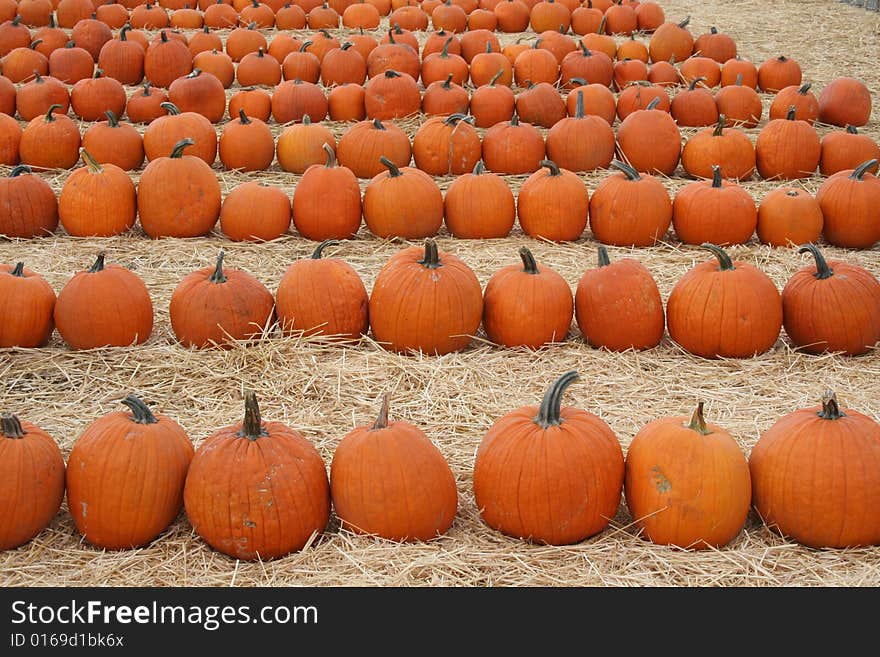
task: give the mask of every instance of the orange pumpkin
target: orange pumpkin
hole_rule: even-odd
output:
[[[357,179],[352,171],[346,167],[337,166],[335,151],[327,144],[323,144],[327,162],[323,165],[315,164],[308,168],[293,192],[293,214],[294,224],[301,235],[311,240],[345,239],[353,237],[360,227],[362,212],[360,189]]]
[[[546,138],[547,157],[561,167],[574,172],[584,172],[602,168],[608,168],[614,157],[615,143],[615,135],[609,123],[601,117],[593,115],[586,116],[584,109],[584,92],[578,90],[574,116],[561,120],[551,127]]]
[[[821,206],[810,193],[800,188],[782,186],[768,193],[762,200],[758,208],[757,236],[762,243],[774,246],[794,246],[817,241],[821,235],[824,222]]]
[[[136,214],[136,193],[134,183],[126,172],[114,164],[99,164],[87,150],[83,149],[81,153],[85,166],[75,170],[65,181],[58,198],[58,213],[61,224],[70,235],[79,237],[92,236],[104,237],[121,234],[131,229],[135,222]]]
[[[19,153],[22,164],[45,169],[68,169],[73,167],[79,158],[79,151],[81,140],[79,129],[74,121],[66,115],[57,114],[53,111],[61,106],[53,103],[44,116],[33,118],[23,130],[19,146]]]
[[[452,235],[458,238],[485,239],[506,237],[510,232],[515,222],[516,212],[513,193],[503,178],[493,173],[487,172],[481,159],[475,166],[472,172],[457,177],[450,185],[444,197],[444,211],[446,227]]]
[[[514,113],[510,121],[495,124],[484,133],[482,145],[483,161],[489,170],[502,174],[519,174],[536,172],[540,167],[545,155],[545,147],[544,138],[535,126],[520,122],[518,115]]]
[[[416,168],[398,166],[383,155],[380,160],[387,170],[378,174],[370,180],[363,193],[363,215],[366,226],[377,237],[401,237],[405,239],[416,239],[436,235],[443,222],[443,200],[441,191],[432,177]]]
[[[29,238],[53,234],[58,225],[58,204],[55,194],[47,182],[33,173],[28,165],[23,164],[14,167],[7,177],[0,178],[0,234],[8,238]]]
[[[291,221],[291,203],[285,191],[262,181],[250,180],[239,185],[230,191],[223,200],[219,217],[220,229],[225,236],[233,241],[270,241],[287,234]]]
[[[569,171],[562,169],[550,160],[542,160],[540,164],[542,168],[531,175],[521,186],[517,200],[517,213],[520,225],[524,233],[532,237],[556,241],[572,241],[578,239],[583,232],[587,224],[589,206],[589,196],[587,188],[579,176]]]
[[[683,62],[693,53],[695,41],[693,35],[686,29],[691,17],[689,17],[678,23],[667,21],[656,28],[649,41],[649,51],[652,62],[669,61],[674,57],[678,62]]]
[[[618,144],[621,154],[632,167],[640,172],[657,173],[671,176],[678,165],[681,149],[681,138],[677,125],[669,113],[656,108],[658,100],[654,99],[644,110],[636,110],[622,121],[618,129]]]
[[[721,64],[737,56],[737,47],[733,38],[726,34],[720,32],[713,26],[710,31],[697,37],[694,43],[694,51],[705,57],[710,58]]]
[[[53,311],[56,301],[55,292],[43,277],[31,270],[25,268],[23,262],[18,262],[14,267],[0,263],[0,310],[4,317],[4,321],[0,326],[0,348],[19,347],[38,347],[47,344],[54,329]]]
[[[710,178],[714,176],[713,166],[718,166],[723,179],[747,180],[752,177],[756,163],[755,149],[747,135],[740,130],[733,128],[725,128],[726,120],[725,115],[719,115],[716,126],[701,131],[686,141],[682,152],[681,159],[682,165],[686,172],[692,176],[700,178]]]
[[[829,132],[820,140],[821,149],[819,169],[823,176],[830,176],[840,171],[848,169],[854,169],[864,162],[873,159],[880,160],[880,145],[869,136],[865,134],[860,134],[855,126],[848,125],[845,130]],[[876,174],[878,170],[875,166],[870,172]]]
[[[776,93],[787,86],[799,86],[802,82],[802,71],[798,62],[781,54],[778,58],[770,58],[764,61],[758,68],[758,86],[763,92]]]
[[[864,162],[853,170],[844,170],[833,175],[824,181],[816,193],[816,199],[821,208],[824,221],[823,232],[825,239],[832,245],[847,248],[865,249],[869,248],[880,239],[880,224],[876,219],[876,210],[880,201],[880,178],[868,172],[872,168],[876,168],[879,161],[875,159]]]
[[[142,136],[131,124],[118,121],[116,114],[109,110],[104,113],[108,120],[95,123],[84,132],[82,138],[82,149],[88,151],[99,164],[112,164],[125,171],[138,170],[142,165],[145,157]]]
[[[475,119],[475,126],[488,129],[498,123],[509,121],[514,114],[515,102],[515,96],[510,87],[497,83],[504,71],[500,68],[486,84],[478,86],[472,93],[470,103],[470,110]]]
[[[452,114],[448,116],[428,118],[419,128],[413,138],[413,156],[416,167],[430,175],[437,176],[453,174],[458,175],[471,171],[481,158],[481,142],[478,134],[471,124],[472,118],[463,114]]]
[[[769,109],[769,119],[786,118],[791,107],[795,107],[795,118],[813,124],[818,117],[819,109],[818,101],[811,91],[811,82],[798,86],[794,85],[781,89],[774,98]]]
[[[818,99],[819,120],[824,123],[843,127],[847,125],[862,126],[866,124],[870,118],[871,112],[871,95],[868,89],[862,81],[849,77],[839,77],[832,80],[822,91]]]
[[[817,132],[808,122],[796,119],[793,105],[785,118],[774,119],[767,123],[759,134],[755,145],[757,170],[763,179],[788,179],[805,178],[811,176],[818,167],[821,155],[821,144]]]
[[[384,156],[400,167],[408,166],[412,156],[412,147],[408,136],[400,127],[393,123],[383,123],[378,119],[359,122],[347,129],[340,138],[336,152],[340,164],[352,170],[358,178],[373,178],[385,169],[379,158]]]
[[[740,185],[723,179],[719,165],[713,167],[713,177],[711,181],[696,181],[679,189],[674,197],[672,222],[677,237],[684,243],[698,245],[710,240],[722,246],[745,243],[752,237],[757,225],[757,209],[751,195]]]
[[[205,116],[195,112],[181,112],[173,103],[164,102],[159,107],[167,113],[149,122],[143,134],[144,149],[147,160],[151,162],[162,157],[168,157],[182,139],[189,139],[193,142],[184,148],[185,155],[198,157],[210,166],[215,162],[218,146],[218,138],[215,128]]]

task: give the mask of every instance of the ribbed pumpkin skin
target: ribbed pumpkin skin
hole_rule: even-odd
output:
[[[820,162],[821,144],[818,135],[813,127],[805,121],[782,119],[773,119],[766,124],[759,134],[755,144],[757,169],[762,178],[767,179],[777,178],[785,180],[809,177],[815,172]]]
[[[738,184],[719,179],[716,184],[711,181],[699,181],[691,183],[679,189],[674,198],[672,222],[677,238],[685,243],[697,245],[709,241],[723,246],[745,243],[753,236],[757,225],[757,209],[751,194]]]
[[[796,346],[809,353],[838,352],[851,356],[867,353],[880,339],[880,283],[867,269],[842,261],[833,260],[823,264],[823,272],[826,264],[831,273],[827,278],[819,278],[817,266],[813,264],[800,269],[789,280],[782,291],[783,323],[786,332]]]
[[[204,348],[215,345],[230,346],[236,341],[257,338],[271,324],[274,317],[274,298],[261,282],[244,271],[230,268],[224,269],[220,281],[215,275],[217,267],[209,266],[188,274],[176,287],[171,297],[169,309],[171,324],[176,337],[186,347]]]
[[[15,548],[28,542],[46,527],[59,511],[64,495],[64,484],[65,468],[63,457],[55,441],[45,432],[34,424],[21,420],[20,424],[25,435],[21,438],[7,437],[4,431],[0,429],[0,507],[4,510],[0,518],[0,550]]]
[[[110,236],[119,234],[128,230],[134,225],[136,217],[136,193],[134,184],[126,171],[115,165],[109,163],[97,166],[92,162],[86,166],[76,169],[66,180],[58,198],[60,222],[69,234],[75,236]]]
[[[251,180],[239,185],[230,191],[223,200],[219,218],[221,231],[232,241],[268,241],[276,239],[288,232],[291,220],[291,207],[290,200],[284,190],[261,181]]]
[[[575,295],[576,320],[585,340],[594,347],[603,347],[613,351],[622,351],[632,348],[638,350],[650,349],[658,345],[663,337],[665,325],[665,315],[662,300],[656,282],[647,269],[635,259],[625,258],[585,272],[578,285]]]
[[[854,178],[855,170],[844,170],[827,178],[816,192],[816,199],[821,208],[824,220],[823,227],[824,237],[829,243],[839,247],[861,249],[869,248],[880,239],[880,224],[877,220],[877,208],[880,201],[880,178],[870,173],[866,173]]]
[[[308,239],[319,241],[330,239],[347,239],[353,237],[360,227],[362,218],[362,205],[360,189],[357,178],[348,167],[336,166],[336,158],[327,146],[328,160],[326,164],[314,164],[307,169],[294,190],[292,204],[294,225],[300,234]]]
[[[24,347],[38,347],[47,343],[54,329],[53,311],[57,298],[52,287],[39,274],[22,267],[20,274],[14,266],[0,264],[0,313],[3,317],[0,327],[0,348],[17,346]]]
[[[184,480],[194,450],[186,433],[175,421],[160,414],[156,415],[157,423],[141,424],[134,421],[131,412],[113,412],[90,424],[77,440],[69,457],[66,482],[68,507],[78,530],[90,544],[108,549],[127,549],[147,544],[168,527],[182,508]]]
[[[576,240],[580,237],[587,225],[589,209],[589,193],[581,178],[573,172],[557,168],[545,169],[546,161],[541,161],[542,168],[535,172],[522,184],[517,199],[517,214],[522,231],[530,236],[559,242]]]
[[[399,352],[416,351],[440,355],[464,349],[469,344],[480,325],[482,314],[482,289],[474,273],[463,261],[451,254],[439,252],[440,267],[432,269],[420,264],[425,255],[426,248],[415,246],[403,250],[389,260],[376,277],[369,302],[369,317],[374,337],[389,349]]]
[[[619,149],[631,166],[640,172],[660,173],[670,177],[678,166],[681,150],[681,139],[677,125],[669,114],[661,110],[644,109],[635,111],[624,119],[618,128],[618,141]]]
[[[824,419],[817,414],[823,410],[819,406],[796,411],[782,418],[763,434],[752,450],[749,461],[753,486],[754,507],[767,525],[803,544],[813,548],[830,547],[837,548],[880,544],[880,426],[869,417],[850,409],[839,409],[846,415],[834,420]]]
[[[299,259],[288,267],[281,279],[276,295],[276,307],[279,323],[284,331],[303,331],[304,335],[325,334],[356,341],[369,330],[369,298],[364,284],[352,266],[338,258],[311,258]]]
[[[751,485],[748,463],[742,451],[732,436],[724,429],[712,423],[705,424],[708,435],[690,427],[691,418],[682,416],[657,419],[644,426],[633,439],[626,454],[625,498],[629,511],[645,537],[655,543],[695,549],[724,546],[739,534],[749,513],[751,498]]]
[[[363,215],[366,226],[375,236],[388,238],[399,237],[407,239],[419,239],[437,234],[443,222],[443,200],[441,191],[432,177],[414,167],[404,167],[399,169],[399,174],[388,171],[384,171],[373,177],[364,190],[363,199]]]
[[[672,221],[672,203],[662,181],[645,173],[634,180],[624,172],[613,174],[603,179],[595,189],[589,204],[589,224],[595,239],[604,244],[624,246],[650,246],[663,239],[667,233]]]
[[[762,272],[753,266],[739,261],[733,262],[734,270],[722,270],[715,259],[698,264],[691,269],[676,283],[667,302],[667,324],[670,337],[691,354],[707,358],[725,357],[732,358],[746,358],[768,351],[777,340],[782,324],[782,305],[780,295],[772,281]]]
[[[186,512],[195,530],[212,548],[237,559],[274,558],[302,549],[313,535],[322,533],[329,519],[330,505],[329,485],[323,461],[314,446],[296,431],[279,422],[266,422],[262,424],[265,434],[254,440],[238,436],[242,423],[222,429],[204,441],[194,457],[188,472],[184,494]]]
[[[54,232],[58,224],[58,203],[54,192],[46,181],[34,174],[26,167],[22,168],[16,167],[9,177],[0,177],[0,234],[10,237],[30,238],[38,236],[47,236]]]
[[[111,264],[96,272],[88,270],[78,272],[64,287],[59,294],[54,310],[55,323],[62,338],[72,349],[88,349],[107,346],[128,346],[145,342],[150,336],[153,324],[153,308],[149,293],[143,281],[134,273],[118,265]]]
[[[510,232],[515,222],[516,214],[515,200],[512,192],[503,178],[494,173],[486,172],[481,161],[472,173],[465,174],[456,178],[447,189],[444,199],[444,219],[447,228],[456,238],[466,238],[481,239],[506,237]]]
[[[773,246],[796,246],[817,241],[821,235],[824,221],[821,208],[815,198],[808,192],[801,188],[783,186],[772,191],[763,198],[758,208],[757,235],[761,242]]]
[[[331,493],[335,511],[345,527],[357,533],[377,535],[395,541],[424,541],[445,533],[453,523],[457,508],[457,489],[451,469],[438,449],[419,428],[405,421],[390,421],[385,428],[358,427],[344,437],[336,449],[331,466]]]
[[[578,542],[603,530],[616,513],[620,502],[624,473],[624,457],[617,438],[605,422],[591,413],[570,407],[561,408],[561,424],[543,429],[534,421],[539,409],[534,405],[514,410],[495,422],[483,438],[476,455],[473,478],[475,500],[484,521],[491,527],[511,536],[551,545],[564,545]]]

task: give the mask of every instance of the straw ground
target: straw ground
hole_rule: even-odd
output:
[[[257,345],[226,350],[188,351],[175,344],[167,313],[171,292],[184,274],[213,262],[219,248],[227,250],[227,265],[248,270],[274,291],[287,265],[311,252],[315,245],[293,234],[268,244],[234,244],[217,234],[204,239],[151,241],[138,230],[113,239],[52,238],[0,243],[0,262],[22,261],[45,276],[58,291],[74,272],[88,266],[99,251],[145,278],[157,314],[153,336],[144,346],[77,353],[67,349],[56,336],[47,348],[0,352],[0,407],[39,424],[56,438],[66,456],[83,428],[99,415],[122,408],[118,401],[131,391],[182,424],[197,445],[217,428],[241,419],[243,389],[256,389],[265,418],[287,422],[315,443],[328,465],[339,439],[355,426],[372,421],[383,391],[392,393],[391,414],[421,426],[449,460],[459,485],[459,513],[449,534],[424,544],[402,545],[340,531],[336,521],[304,551],[271,562],[239,563],[212,551],[195,535],[183,515],[151,545],[141,549],[107,553],[81,542],[65,509],[31,544],[0,554],[0,584],[15,586],[144,585],[148,586],[307,585],[502,586],[695,585],[753,586],[876,585],[880,582],[880,548],[816,551],[798,546],[770,532],[753,514],[740,536],[724,549],[696,553],[652,545],[638,536],[624,505],[605,532],[578,545],[559,547],[532,545],[498,534],[482,524],[472,496],[471,475],[475,450],[492,421],[518,405],[537,403],[547,385],[565,370],[578,369],[582,379],[570,389],[565,402],[599,414],[614,429],[625,449],[639,428],[657,416],[689,414],[697,400],[705,400],[708,419],[730,429],[746,453],[778,417],[816,402],[825,388],[836,388],[842,403],[880,420],[880,359],[876,352],[863,357],[809,356],[793,351],[784,334],[770,353],[749,360],[709,361],[689,356],[668,340],[649,352],[615,354],[587,347],[574,325],[566,341],[534,352],[496,348],[480,333],[467,351],[438,358],[394,355],[367,338],[346,349],[325,340],[269,335]],[[670,19],[692,15],[691,28],[697,35],[713,25],[735,37],[743,55],[757,62],[783,53],[798,60],[817,90],[838,74],[863,78],[880,104],[876,56],[880,49],[880,15],[828,0],[768,3],[755,1],[689,3],[673,0],[662,3]],[[540,263],[554,267],[574,288],[584,271],[595,266],[596,243],[588,233],[574,244],[553,245],[525,238],[517,228],[507,240],[457,241],[442,233],[438,243],[471,264],[483,286],[495,270],[518,260],[517,249],[527,243]],[[609,248],[612,258],[637,257],[657,278],[664,300],[682,274],[707,254],[669,238],[664,244],[642,249]],[[379,240],[364,232],[328,252],[350,261],[370,289],[379,269],[404,243]],[[768,272],[780,289],[808,257],[751,242],[730,252]],[[849,252],[827,247],[827,256],[855,261],[880,276],[878,251]],[[298,178],[276,168],[254,176],[292,191]],[[247,178],[241,174],[218,171],[225,193]],[[745,184],[758,200],[776,184],[757,181]],[[606,173],[583,176],[591,192]],[[45,175],[58,190],[67,172]],[[880,139],[877,113],[865,131]],[[818,177],[801,183],[812,192],[822,183]],[[670,192],[689,181],[676,177],[668,181]],[[418,122],[404,123],[411,135]],[[515,189],[524,178],[509,177]]]

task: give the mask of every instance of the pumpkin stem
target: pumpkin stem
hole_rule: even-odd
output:
[[[340,243],[338,240],[328,239],[321,242],[315,249],[311,257],[313,259],[322,259],[323,251],[326,247],[331,246],[339,245]]]
[[[30,166],[25,164],[19,164],[13,168],[8,177],[16,177],[24,173],[32,173],[32,170]]]
[[[181,158],[183,154],[183,150],[188,146],[195,144],[194,140],[187,137],[177,142],[174,146],[170,155],[170,158],[176,159]]]
[[[47,122],[51,122],[55,120],[54,116],[53,116],[55,109],[60,109],[63,105],[55,103],[51,105],[48,109],[44,120]]]
[[[798,93],[801,95],[806,95],[809,91],[812,85],[812,83],[805,83],[798,89]]]
[[[546,429],[552,426],[557,426],[561,424],[561,399],[564,392],[568,386],[580,378],[577,371],[573,370],[564,374],[548,388],[542,401],[537,415],[534,420],[541,428]]]
[[[373,127],[378,130],[386,130],[384,126],[378,118],[373,119]]]
[[[852,125],[848,124],[847,123],[846,129],[845,127],[847,133],[850,134],[858,134],[858,131],[856,127]]]
[[[127,41],[127,34],[132,28],[131,23],[127,23],[120,29],[119,39],[122,41]]]
[[[94,264],[90,268],[87,273],[97,273],[103,271],[105,266],[105,253],[99,253]]]
[[[535,259],[531,251],[526,246],[522,246],[519,250],[519,254],[523,264],[523,271],[529,274],[536,275],[540,273]]]
[[[792,104],[788,109],[786,116],[786,120],[792,121],[796,120],[796,107]]]
[[[660,97],[656,95],[649,103],[646,108],[648,110],[653,110],[656,108],[660,101]]]
[[[693,414],[690,422],[687,426],[688,428],[701,434],[702,435],[709,435],[712,433],[707,426],[703,413],[704,403],[700,400]]]
[[[454,77],[454,73],[450,73],[445,81],[441,86],[445,89],[451,89],[452,82]]]
[[[437,244],[435,240],[431,238],[427,238],[425,241],[425,254],[423,259],[417,263],[429,269],[436,269],[442,266],[439,256],[439,252]]]
[[[142,96],[147,97],[151,95],[151,84],[148,80],[143,86],[143,91]]]
[[[15,415],[3,413],[5,414],[0,415],[0,433],[7,438],[14,439],[18,439],[23,438],[26,434],[19,420]]]
[[[832,390],[826,390],[822,397],[822,410],[817,413],[820,418],[828,420],[836,420],[847,415],[841,411],[836,397],[836,393]]]
[[[628,179],[632,181],[637,181],[641,180],[641,175],[637,170],[625,162],[615,159],[610,162],[610,167],[617,169],[625,174]]]
[[[445,42],[441,50],[439,57],[444,58],[449,58],[449,47],[455,37],[449,37]]]
[[[580,119],[584,119],[584,95],[582,90],[579,90],[576,97],[575,118]]]
[[[174,104],[170,102],[164,102],[160,104],[161,108],[165,109],[168,114],[173,115],[179,115],[180,111],[178,107]]]
[[[833,271],[828,265],[826,260],[821,252],[815,244],[804,244],[798,249],[798,253],[802,253],[809,252],[814,258],[816,266],[816,272],[813,276],[820,280],[824,280],[833,276]]]
[[[255,440],[268,434],[263,427],[261,417],[259,406],[257,401],[256,394],[252,391],[245,392],[245,415],[241,430],[236,434],[240,437],[246,438],[250,440]]]
[[[12,270],[11,269],[10,275],[17,277],[24,277],[24,262],[18,262]]]
[[[578,47],[579,45],[581,51],[581,55],[585,57],[590,57],[592,56],[592,52],[587,48],[583,41],[578,41]]]
[[[310,117],[308,114],[304,114],[302,118],[302,124],[306,126],[311,125],[312,122]]]
[[[684,20],[679,23],[678,22],[678,27],[683,28],[685,28],[689,23],[691,19],[691,17],[689,14]]]
[[[389,404],[389,394],[387,393],[383,393],[382,402],[379,413],[375,422],[371,427],[371,430],[379,430],[387,428],[388,424]]]
[[[385,71],[384,76],[387,78],[394,78],[401,77],[401,73],[398,72],[392,69],[390,69]]]
[[[443,122],[447,125],[454,126],[463,121],[467,123],[472,123],[474,119],[470,116],[466,114],[460,113],[450,114]]]
[[[244,108],[240,108],[238,113],[239,115],[240,123],[244,125],[248,125],[252,123],[252,122],[246,114]]]
[[[719,262],[719,271],[731,271],[735,269],[734,265],[729,255],[719,246],[707,242],[701,244],[700,247],[713,253]]]
[[[331,168],[336,166],[337,161],[334,149],[326,142],[321,146],[327,155],[325,163],[325,168]]]
[[[383,155],[380,158],[380,163],[384,165],[389,171],[389,176],[392,178],[397,177],[402,175],[402,174],[398,166],[393,162]]]
[[[725,126],[726,122],[726,116],[723,114],[719,114],[719,118],[715,128],[713,132],[713,136],[718,137],[723,136],[723,130]]]
[[[118,119],[115,113],[111,110],[106,110],[105,113],[108,119],[108,123],[110,127],[115,128],[119,126]]]
[[[120,401],[132,411],[132,419],[135,423],[142,424],[154,424],[159,422],[146,404],[136,396],[130,394]]]
[[[738,86],[742,86],[743,84],[743,74],[739,73],[741,74],[738,74],[735,81],[735,85]]]
[[[611,262],[607,249],[604,245],[598,245],[598,267],[610,266]]]
[[[717,189],[722,187],[722,182],[721,167],[718,165],[713,165],[712,168],[713,174],[711,187]]]
[[[556,163],[548,159],[540,160],[540,166],[548,168],[550,171],[550,176],[554,176],[553,177],[561,175],[561,171]]]
[[[693,91],[696,89],[696,85],[702,81],[706,80],[706,78],[704,77],[695,77],[691,82],[689,86],[688,90]]]
[[[515,127],[520,125],[519,124],[519,118],[518,114],[515,110],[510,120],[510,125]]]
[[[82,159],[88,168],[91,173],[101,173],[103,170],[103,168],[99,162],[83,147],[80,154]]]
[[[481,175],[485,173],[485,167],[484,163],[481,158],[476,164],[472,172],[473,175]]]
[[[225,252],[221,249],[217,257],[216,266],[214,271],[208,280],[212,283],[217,284],[225,283],[227,279],[223,271],[223,261],[225,257]]]
[[[499,69],[492,77],[489,82],[489,86],[495,86],[496,83],[499,78],[503,75],[504,71],[503,69]]]
[[[868,170],[878,165],[878,159],[872,159],[864,162],[854,169],[853,173],[848,177],[855,180],[862,181],[864,177]]]
[[[160,32],[160,36],[161,40],[164,44],[168,42],[168,37],[165,31],[164,30]]]
[[[579,86],[583,86],[587,85],[586,79],[578,77],[573,77],[575,78],[570,78],[569,82],[575,84]]]

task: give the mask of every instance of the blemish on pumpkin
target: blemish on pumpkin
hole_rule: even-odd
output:
[[[652,470],[655,485],[660,493],[667,493],[671,488],[671,483],[660,470],[656,465]]]
[[[82,503],[81,501],[82,516],[85,518],[87,515],[88,503],[83,501]]]
[[[253,528],[257,526],[255,522],[251,520],[247,519],[242,523],[247,527],[252,528]]]

